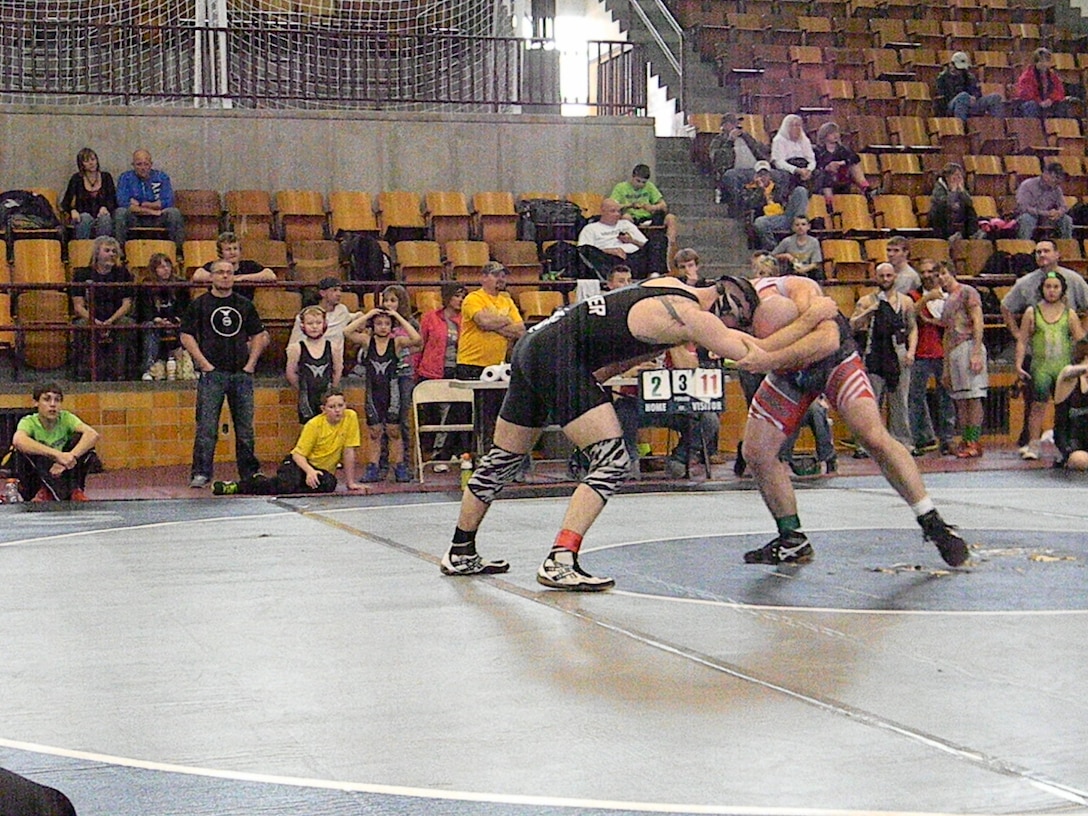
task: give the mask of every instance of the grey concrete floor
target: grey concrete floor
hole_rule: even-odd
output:
[[[611,502],[585,544],[583,564],[619,582],[610,594],[574,595],[543,590],[533,578],[563,512],[563,498],[517,498],[496,502],[478,539],[482,553],[512,561],[510,574],[486,578],[443,578],[436,568],[457,514],[452,494],[270,500],[238,498],[0,507],[0,764],[67,792],[81,814],[288,813],[521,814],[625,812],[724,813],[1088,813],[1088,694],[1088,480],[1039,471],[930,474],[931,495],[974,547],[969,568],[946,570],[901,501],[876,477],[823,480],[800,489],[801,514],[818,554],[814,564],[789,570],[742,565],[740,553],[771,538],[772,524],[754,489],[620,495]]]

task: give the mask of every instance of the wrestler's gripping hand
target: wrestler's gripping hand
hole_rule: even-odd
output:
[[[809,324],[813,327],[826,320],[832,320],[836,318],[839,313],[839,306],[831,297],[821,296],[812,299],[808,309],[801,315],[811,323]]]
[[[771,355],[757,346],[752,338],[745,337],[741,339],[747,350],[744,356],[735,362],[736,366],[741,369],[753,373],[767,373],[773,369],[772,359]]]

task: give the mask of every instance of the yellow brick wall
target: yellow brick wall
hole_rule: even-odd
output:
[[[113,469],[185,464],[190,463],[195,426],[196,383],[103,384],[95,391],[90,384],[62,383],[65,390],[64,406],[101,433],[98,451],[107,467]],[[257,457],[263,462],[277,462],[295,445],[299,431],[296,391],[285,384],[271,383],[266,385],[258,384],[255,391],[255,428]],[[223,406],[215,461],[234,461],[234,430],[226,404]],[[24,408],[32,411],[31,387],[27,386],[24,393],[0,392],[0,408]],[[349,386],[344,389],[348,404],[363,416],[363,388]],[[365,456],[366,444],[365,433],[360,453]]]

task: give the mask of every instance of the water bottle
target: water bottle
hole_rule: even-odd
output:
[[[175,358],[171,357],[166,360],[166,377],[168,381],[175,381],[177,378],[177,362]]]
[[[4,484],[3,499],[4,503],[21,503],[23,500],[19,490],[19,480],[14,478],[8,478]]]
[[[460,472],[460,481],[462,489],[466,488],[471,477],[472,477],[474,468],[471,454],[465,453],[461,455]]]

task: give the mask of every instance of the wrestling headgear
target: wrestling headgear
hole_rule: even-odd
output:
[[[748,280],[735,276],[722,276],[715,283],[718,295],[715,307],[712,311],[730,327],[747,333],[751,330],[753,318],[760,301],[757,291]]]

